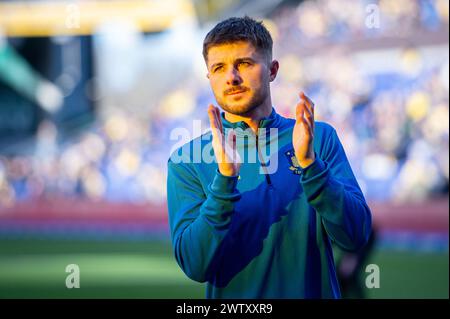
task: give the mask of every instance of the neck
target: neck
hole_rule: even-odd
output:
[[[251,111],[247,113],[242,115],[238,115],[230,113],[225,111],[225,118],[230,122],[234,123],[244,121],[252,130],[256,135],[258,130],[260,119],[270,116],[272,110],[271,99],[269,98],[262,104],[255,108]]]

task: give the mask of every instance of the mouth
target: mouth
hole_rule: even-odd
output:
[[[241,94],[247,91],[245,90],[241,90],[237,91],[234,91],[226,94],[226,95],[230,95],[232,96]]]

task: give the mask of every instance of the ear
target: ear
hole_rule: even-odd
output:
[[[277,75],[279,67],[279,62],[277,60],[273,60],[270,64],[269,72],[270,71],[269,77],[270,81],[270,82],[274,81]]]
[[[209,80],[210,76],[209,71],[206,75],[206,76]]]

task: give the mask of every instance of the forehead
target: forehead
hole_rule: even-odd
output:
[[[256,60],[261,56],[256,49],[251,43],[243,41],[228,43],[224,44],[216,45],[209,48],[208,53],[208,65],[210,65],[221,62],[222,63],[231,62],[237,59],[244,58],[252,58]]]

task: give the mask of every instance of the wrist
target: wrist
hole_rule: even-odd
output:
[[[315,160],[313,159],[309,160],[307,160],[300,162],[299,163],[300,167],[303,169],[305,169],[309,166],[313,164]]]
[[[307,168],[309,166],[314,163],[315,159],[315,154],[313,153],[311,157],[300,160],[299,160],[297,156],[297,161],[300,167],[303,169]]]
[[[230,170],[224,169],[219,166],[219,168],[218,169],[220,174],[227,177],[235,177],[239,175],[239,172],[234,170]]]

